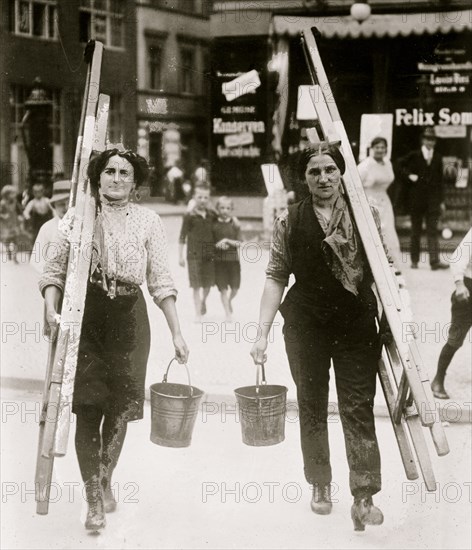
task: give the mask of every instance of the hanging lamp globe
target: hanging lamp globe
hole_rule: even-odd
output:
[[[350,9],[351,16],[357,21],[361,23],[367,19],[371,14],[371,8],[367,1],[358,1],[353,3]]]

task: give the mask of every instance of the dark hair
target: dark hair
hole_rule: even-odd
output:
[[[110,158],[116,155],[126,159],[133,167],[136,186],[137,188],[147,180],[149,172],[148,164],[144,157],[137,154],[130,150],[125,151],[115,148],[102,152],[91,160],[88,166],[87,173],[90,180],[91,188],[93,192],[97,193],[98,191],[100,176],[102,172],[105,168]]]
[[[372,148],[381,143],[383,143],[387,149],[388,145],[387,141],[384,137],[378,136],[373,139],[371,143],[370,148]]]
[[[299,160],[299,176],[301,180],[305,179],[306,168],[310,159],[310,158],[322,155],[327,155],[331,157],[343,175],[345,171],[345,161],[343,156],[337,145],[326,142],[320,142],[320,144],[316,146],[307,148],[301,152]]]

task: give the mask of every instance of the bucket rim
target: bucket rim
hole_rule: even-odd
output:
[[[151,384],[149,388],[151,393],[164,397],[174,399],[192,399],[201,398],[205,393],[204,391],[194,386],[190,386],[186,384],[173,383],[163,382],[156,382],[158,383]],[[155,386],[170,386],[168,385],[176,386],[180,386],[189,392],[190,387],[192,391],[192,395],[177,396],[164,393],[155,389]]]
[[[262,400],[267,399],[271,399],[282,395],[286,395],[288,392],[288,387],[281,385],[275,385],[269,384],[271,385],[257,386],[253,385],[241,387],[237,388],[233,390],[236,396],[241,397],[248,399]],[[275,395],[263,395],[259,397],[253,396],[248,396],[241,393],[244,391],[250,391],[255,392],[256,389],[261,387],[270,388],[277,388]]]

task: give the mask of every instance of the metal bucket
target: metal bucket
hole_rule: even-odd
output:
[[[191,385],[190,374],[187,365],[184,365],[188,375],[188,385],[172,383],[167,383],[167,378],[170,367],[175,359],[171,359],[161,383],[156,383],[150,386],[151,400],[151,431],[150,440],[155,444],[168,447],[186,447],[190,445],[196,418],[198,413],[199,403],[204,393],[203,391]]]
[[[278,444],[285,439],[285,420],[287,387],[278,385],[266,385],[264,365],[258,365],[256,381],[256,386],[249,386],[238,388],[234,390],[238,403],[243,443],[252,446],[266,446]],[[259,366],[262,372],[262,384],[259,383]]]

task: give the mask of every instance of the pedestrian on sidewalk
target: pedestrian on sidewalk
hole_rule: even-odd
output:
[[[200,322],[207,311],[206,306],[206,300],[211,288],[215,283],[214,250],[215,242],[213,232],[213,224],[217,216],[210,205],[210,188],[206,185],[199,185],[194,188],[193,199],[195,203],[194,207],[184,215],[179,242],[179,264],[185,268],[184,248],[186,244],[186,253],[190,287],[192,288],[195,308],[195,321]]]
[[[402,262],[399,239],[395,227],[395,217],[391,201],[387,191],[394,181],[395,177],[392,164],[386,156],[388,146],[386,138],[379,136],[372,140],[370,147],[369,156],[358,165],[358,170],[367,196],[377,209],[379,213],[382,226],[382,230],[385,241],[389,251],[393,259],[396,270],[400,274],[402,267]]]
[[[350,513],[356,530],[364,530],[364,524],[377,525],[383,522],[382,512],[373,503],[372,498],[381,488],[380,457],[375,429],[373,410],[380,346],[376,325],[377,302],[371,287],[373,280],[360,239],[342,191],[341,177],[345,170],[345,161],[337,145],[322,141],[316,148],[306,149],[301,158],[300,168],[311,194],[300,202],[290,206],[275,222],[266,281],[260,308],[259,337],[250,352],[256,364],[265,362],[269,331],[279,306],[284,320],[284,338],[291,372],[297,387],[302,449],[306,480],[313,485],[311,508],[315,514],[330,514],[332,507],[330,488],[332,478],[327,423],[330,362],[333,362],[341,421],[343,429],[350,472],[350,487],[354,500]],[[280,306],[290,274],[295,274],[295,282]],[[376,219],[379,232],[381,223]]]
[[[20,206],[17,199],[17,194],[15,188],[11,185],[6,185],[1,189],[0,200],[0,242],[5,246],[8,260],[12,260],[18,264],[17,254],[18,248],[18,239],[22,230],[23,219]]]
[[[29,224],[32,237],[32,242],[34,243],[41,227],[45,223],[53,217],[54,213],[49,200],[45,195],[45,187],[43,183],[38,182],[33,184],[32,189],[33,197],[27,204],[24,210],[23,215],[25,219]]]
[[[433,393],[436,398],[443,399],[449,399],[449,396],[444,386],[444,381],[447,370],[457,350],[462,346],[469,331],[472,325],[472,304],[471,300],[472,286],[472,256],[471,252],[472,242],[472,229],[470,229],[459,245],[454,255],[455,261],[451,263],[451,267],[455,285],[455,289],[451,297],[451,320],[448,333],[448,340],[441,350],[438,362],[436,374],[431,384]]]
[[[59,223],[67,211],[69,203],[71,184],[70,180],[61,180],[54,182],[52,196],[48,201],[54,211],[54,217],[43,224],[39,231],[33,246],[30,258],[30,264],[38,273],[42,274],[46,259],[56,254],[57,242],[60,238],[58,233],[59,229]]]
[[[441,156],[436,150],[436,144],[437,140],[434,128],[426,127],[421,136],[421,148],[412,151],[397,162],[403,179],[403,184],[406,188],[407,199],[409,206],[411,221],[411,242],[410,246],[411,266],[414,270],[418,268],[423,220],[426,219],[426,227],[430,265],[432,270],[445,269],[450,266],[439,260],[438,228],[439,218],[445,213],[444,192],[443,188],[444,184],[443,161]]]
[[[227,322],[231,322],[233,313],[232,302],[236,296],[240,287],[241,279],[241,269],[239,257],[239,249],[241,242],[241,228],[238,219],[232,215],[233,209],[233,204],[232,200],[225,196],[221,196],[216,203],[217,217],[213,227],[215,246],[215,278],[216,284],[220,292],[221,299],[225,313],[225,318]]]
[[[143,418],[144,387],[150,344],[150,327],[144,298],[140,286],[146,280],[150,294],[163,312],[172,335],[177,360],[181,363],[187,362],[188,350],[181,333],[175,303],[177,293],[168,265],[167,239],[160,217],[153,211],[130,201],[130,194],[145,181],[148,171],[146,160],[135,153],[114,148],[101,153],[89,163],[88,174],[92,191],[96,196],[98,206],[94,229],[91,266],[81,331],[73,399],[73,411],[77,416],[75,444],[81,473],[85,486],[88,507],[85,528],[96,532],[106,526],[105,512],[115,511],[117,504],[112,491],[112,474],[118,462],[127,431],[127,422]],[[46,263],[39,285],[45,300],[49,333],[53,338],[57,330],[57,317],[64,288],[70,244],[66,228],[62,228],[57,255]],[[72,221],[73,217],[68,212],[65,217]]]

